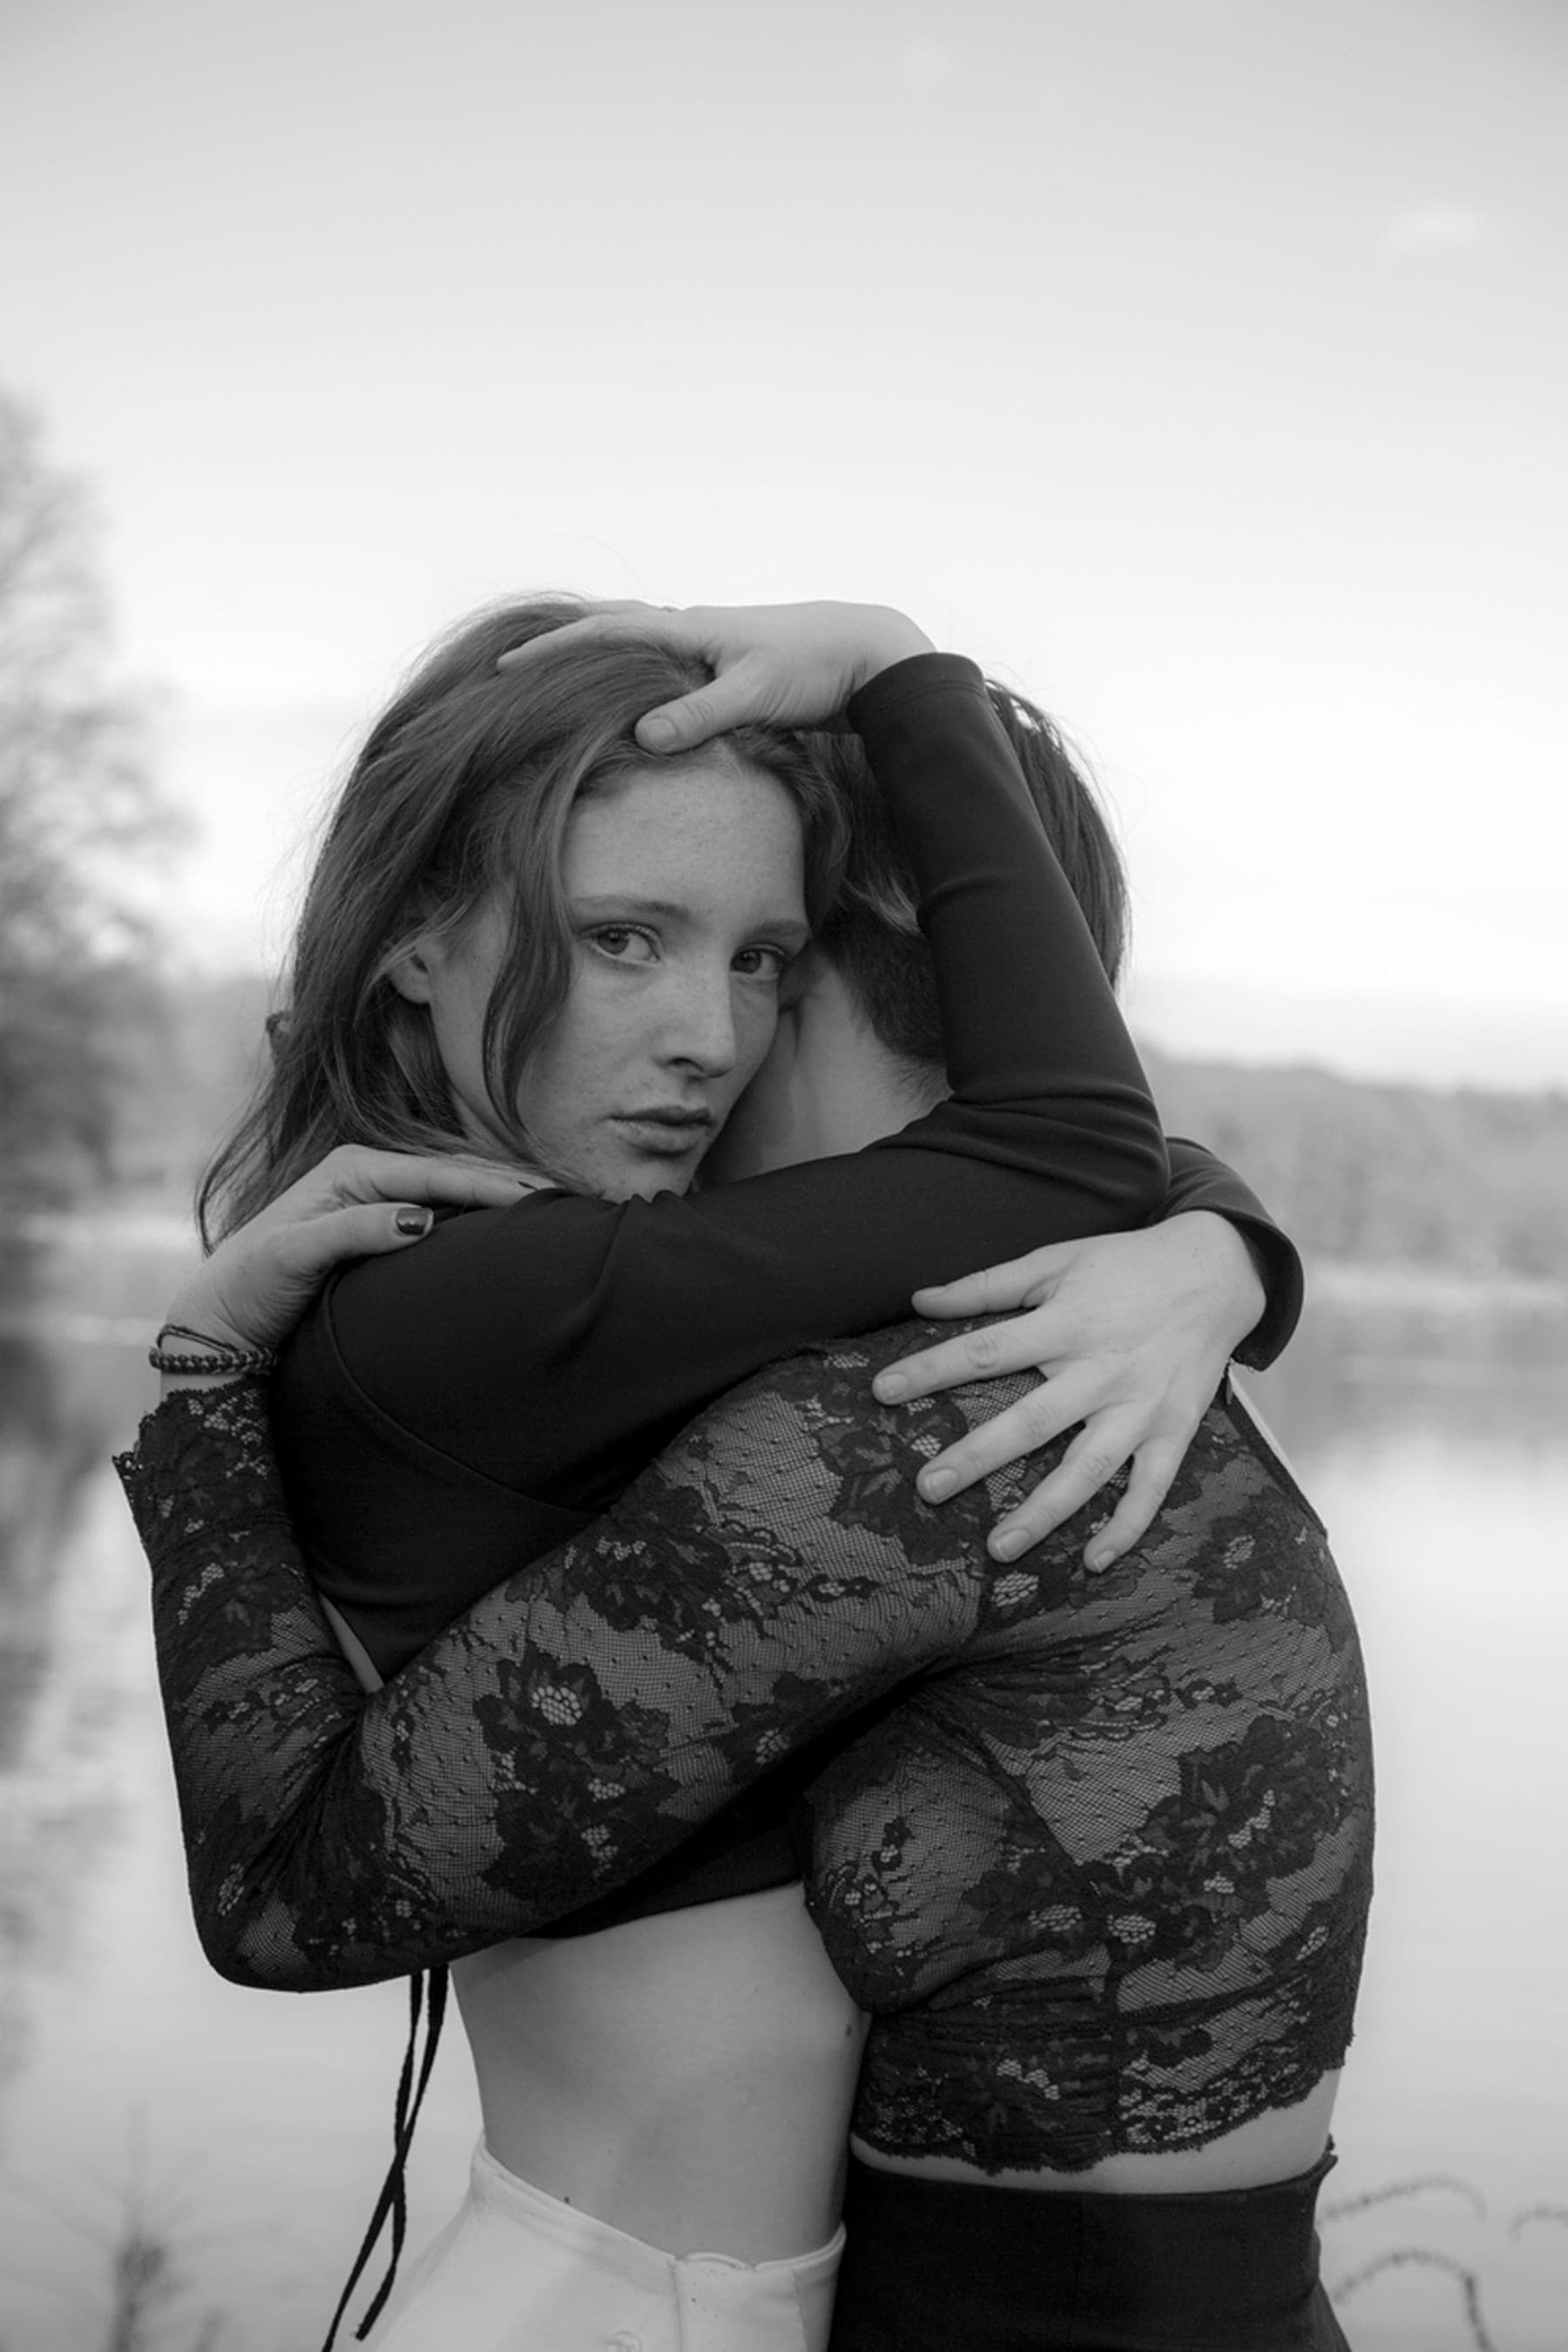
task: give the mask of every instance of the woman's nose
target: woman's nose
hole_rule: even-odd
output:
[[[733,1066],[738,1053],[737,1032],[731,976],[727,967],[721,975],[691,975],[680,992],[668,1034],[668,1049],[673,1058],[689,1063],[709,1076],[721,1076]]]

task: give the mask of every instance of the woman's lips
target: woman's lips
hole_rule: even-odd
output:
[[[704,1147],[717,1132],[719,1121],[709,1112],[687,1113],[654,1109],[614,1116],[612,1122],[640,1150],[662,1156],[679,1157]]]

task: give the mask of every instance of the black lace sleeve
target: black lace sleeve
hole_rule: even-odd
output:
[[[974,1617],[976,1577],[958,1531],[921,1559],[835,1511],[858,1481],[854,1462],[817,1454],[809,1423],[767,1375],[702,1418],[582,1538],[536,1561],[481,1601],[376,1695],[363,1695],[323,1618],[287,1517],[259,1386],[184,1392],[163,1402],[120,1467],[153,1570],[155,1638],[198,1930],[212,1964],[235,1981],[305,1990],[390,1978],[543,1927],[656,1859],[791,1750],[961,1643]]]
[[[1303,2095],[1348,2043],[1370,1890],[1371,1751],[1359,1647],[1321,1524],[1237,1406],[1211,1406],[1150,1535],[1103,1577],[1083,1570],[1084,1513],[1017,1563],[991,1562],[984,1530],[1015,1489],[1007,1474],[935,1512],[913,1490],[914,1467],[995,1404],[994,1386],[883,1411],[867,1393],[873,1370],[933,1332],[912,1327],[802,1352],[712,1407],[600,1523],[491,1593],[378,1694],[364,1698],[332,1643],[283,1517],[258,1389],[181,1395],[153,1416],[124,1474],[153,1569],[155,1629],[199,1925],[210,1958],[237,1981],[308,1990],[387,1977],[540,1927],[643,1867],[784,1759],[849,1722],[811,1787],[807,1895],[836,1969],[877,2023],[862,2080],[857,2128],[889,2151],[960,2154],[983,2165],[1085,2165],[1114,2148],[1189,2146]]]

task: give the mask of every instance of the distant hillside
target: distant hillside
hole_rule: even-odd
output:
[[[1263,1068],[1179,1059],[1146,1047],[1143,1057],[1169,1129],[1202,1140],[1234,1163],[1311,1255],[1362,1263],[1397,1262],[1472,1273],[1568,1278],[1568,1096],[1449,1091],[1350,1080],[1310,1067]],[[268,990],[258,974],[187,984],[168,994],[161,1030],[129,1073],[119,1163],[123,1182],[142,1194],[184,1200],[196,1171],[247,1090],[260,1048]]]
[[[1568,1097],[1560,1092],[1531,1096],[1436,1089],[1353,1080],[1311,1067],[1255,1068],[1214,1062],[1188,1062],[1145,1049],[1145,1064],[1169,1130],[1202,1140],[1237,1166],[1310,1255],[1367,1263],[1395,1261],[1483,1274],[1568,1277]]]

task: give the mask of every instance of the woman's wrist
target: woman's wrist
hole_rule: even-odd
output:
[[[1268,1308],[1268,1292],[1258,1257],[1247,1234],[1219,1211],[1194,1208],[1179,1212],[1164,1222],[1167,1229],[1180,1227],[1198,1248],[1205,1271],[1205,1287],[1216,1321],[1216,1336],[1225,1343],[1227,1358],[1243,1344]]]
[[[172,1389],[227,1385],[241,1378],[259,1376],[270,1371],[277,1360],[273,1349],[252,1343],[232,1331],[226,1318],[208,1313],[202,1320],[176,1320],[172,1310],[148,1352],[149,1364],[160,1373],[164,1395]]]
[[[867,607],[864,647],[858,661],[855,692],[902,661],[938,650],[931,639],[907,615],[892,607]]]
[[[214,1287],[204,1283],[198,1272],[171,1299],[159,1329],[157,1344],[174,1349],[205,1348],[208,1351],[232,1352],[251,1350],[266,1344],[254,1331],[241,1330],[216,1297]]]

